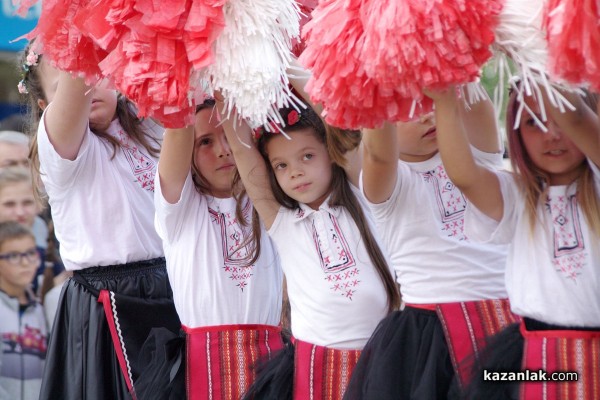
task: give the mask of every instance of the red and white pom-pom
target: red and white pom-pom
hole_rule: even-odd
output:
[[[269,120],[279,120],[278,109],[288,105],[295,100],[289,88],[286,72],[291,59],[291,39],[299,35],[299,10],[294,0],[230,0],[225,7],[225,28],[214,45],[216,61],[202,72],[204,79],[213,90],[220,90],[227,101],[226,112],[231,112],[235,106],[239,116],[247,120],[250,125],[255,127],[267,124]]]
[[[548,49],[545,32],[543,28],[543,17],[546,0],[506,0],[500,15],[500,21],[495,31],[496,35],[496,41],[492,48],[497,53],[491,65],[498,70],[499,82],[504,82],[506,78],[510,79],[512,87],[520,93],[517,98],[520,102],[526,95],[541,99],[541,90],[544,90],[551,104],[563,111],[567,108],[572,109],[572,105],[562,96],[557,88],[558,82],[551,81],[547,71]],[[541,120],[546,121],[546,112],[543,102],[539,102]],[[495,94],[495,100],[502,104],[504,96]],[[520,81],[519,85],[514,84],[516,77]],[[533,113],[524,106],[527,111],[531,114]],[[538,124],[544,129],[543,124]]]
[[[553,79],[565,81],[577,86],[589,86],[596,91],[600,91],[600,3],[596,0],[548,0],[545,23],[546,29],[549,55],[548,60],[548,70]]]
[[[490,47],[494,39],[493,30],[496,24],[501,5],[499,0],[418,0],[389,0],[375,1],[366,1],[361,13],[365,30],[365,39],[362,56],[364,61],[366,73],[386,89],[397,89],[402,96],[418,99],[422,98],[422,88],[442,89],[447,87],[476,80],[480,74],[481,67],[492,55]]]
[[[365,73],[362,48],[364,44],[364,27],[361,17],[361,9],[365,0],[351,0],[345,1],[323,0],[313,12],[312,19],[305,27],[303,38],[306,43],[306,48],[298,60],[313,73],[305,87],[313,102],[322,104],[325,120],[331,125],[347,129],[354,129],[379,126],[385,121],[408,120],[412,114],[428,112],[433,105],[427,97],[419,105],[411,98],[403,97],[395,90],[382,87]]]
[[[82,34],[73,22],[77,18],[77,14],[87,7],[89,0],[47,0],[42,3],[42,11],[36,27],[24,37],[30,40],[36,40],[36,48],[57,68],[85,77],[88,83],[96,83],[100,78],[99,62],[106,56],[106,52],[97,45],[88,37]]]

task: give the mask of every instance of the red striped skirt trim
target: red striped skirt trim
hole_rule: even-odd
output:
[[[524,350],[523,369],[537,372],[541,370],[546,372],[546,378],[552,378],[551,374],[555,372],[577,372],[577,380],[564,381],[522,382],[521,389],[521,399],[557,400],[595,400],[600,399],[600,331],[556,330],[552,331],[546,330],[528,331],[523,322],[519,328],[524,338]]]
[[[255,325],[229,325],[195,328],[183,327],[187,335],[186,345],[187,360],[186,383],[189,400],[239,400],[253,383],[255,376],[254,366],[259,359],[269,359],[274,352],[283,348],[280,328],[275,326],[253,324]]]
[[[320,346],[294,339],[295,351],[294,400],[341,400],[349,382],[353,371],[361,354],[361,350],[343,350]]]
[[[475,301],[438,304],[435,310],[442,324],[452,362],[460,384],[464,387],[470,380],[474,363],[485,345],[486,338],[494,335],[509,325],[520,321],[520,317],[512,313],[508,299],[495,299]]]

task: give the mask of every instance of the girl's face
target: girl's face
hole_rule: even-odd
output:
[[[34,219],[38,211],[31,184],[26,182],[16,182],[4,187],[0,192],[0,222],[14,221],[24,225],[30,228],[33,226]]]
[[[39,254],[36,249],[34,237],[24,236],[6,240],[0,247],[0,288],[6,293],[12,296],[20,296],[32,281],[38,268],[40,263]]]
[[[419,162],[428,160],[436,154],[438,150],[436,135],[436,131],[434,113],[432,112],[412,121],[406,122],[399,122],[395,125],[400,153],[400,160],[408,162]]]
[[[96,87],[91,90],[88,96],[92,96],[92,101],[89,119],[90,127],[101,130],[106,130],[112,121],[116,117],[117,95],[117,91]],[[40,82],[42,89],[46,99],[38,99],[38,105],[43,110],[52,102],[55,96],[60,75],[60,71],[52,66],[42,58],[38,67]]]
[[[266,150],[277,181],[282,189],[289,197],[314,209],[318,209],[329,194],[332,177],[332,164],[325,145],[317,137],[312,129],[308,128],[287,134],[291,137],[290,141],[282,135],[274,135],[266,145]]]
[[[526,110],[522,111],[519,128],[525,150],[535,166],[549,174],[550,180],[550,185],[566,185],[571,183],[583,172],[585,156],[568,137],[566,137],[556,123],[548,116],[548,121],[544,123],[549,132],[543,132]],[[531,98],[526,98],[526,103],[541,121],[539,107],[535,101]]]
[[[211,195],[218,198],[226,198],[231,197],[232,183],[233,178],[236,171],[236,165],[223,128],[220,124],[220,119],[217,111],[213,112],[215,108],[206,108],[196,113],[194,133],[195,131],[195,135],[193,159],[194,164],[200,173],[208,183]]]

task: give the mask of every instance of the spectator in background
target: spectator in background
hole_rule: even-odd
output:
[[[10,131],[6,130],[4,131],[0,131],[0,168],[4,168],[12,166],[22,166],[29,169],[29,161],[28,157],[29,151],[29,138],[23,133],[15,131]]]
[[[41,208],[34,195],[32,178],[29,170],[21,167],[11,167],[9,168],[0,169],[0,222],[12,221],[20,223],[32,230],[36,217]],[[62,272],[62,266],[57,263],[51,263],[47,266],[51,269],[46,273],[46,252],[47,242],[44,242],[45,247],[41,247],[37,242],[36,247],[40,255],[40,262],[38,270],[32,282],[32,288],[35,294],[41,297],[42,293],[39,289],[42,277],[46,277],[48,290],[54,285],[53,282],[54,277]]]
[[[27,400],[38,399],[40,391],[42,372],[44,366],[47,346],[47,336],[46,323],[42,307],[29,290],[30,284],[40,260],[33,234],[25,225],[14,222],[0,223],[0,321],[0,334],[2,338],[0,345],[0,399],[14,399]]]
[[[30,166],[28,155],[29,155],[29,138],[23,133],[15,131],[0,131],[0,170],[8,167],[17,166],[21,166],[28,169]],[[36,245],[46,250],[48,239],[48,227],[46,222],[43,218],[36,216],[31,227],[36,238]]]

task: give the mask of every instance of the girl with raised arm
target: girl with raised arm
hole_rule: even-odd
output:
[[[403,310],[395,313],[383,321],[366,347],[348,390],[347,399],[445,399],[456,395],[458,386],[469,380],[469,368],[465,367],[475,356],[479,344],[484,342],[485,335],[500,329],[511,318],[503,278],[506,250],[505,246],[483,245],[472,242],[464,232],[465,197],[450,181],[441,162],[436,135],[446,121],[427,114],[413,121],[384,125],[382,129],[364,130],[363,139],[364,148],[362,186],[385,244],[390,254],[397,282],[406,305]],[[490,99],[461,110],[461,119],[470,129],[470,147],[480,162],[496,169],[501,167],[502,153]]]
[[[257,217],[253,215],[253,205],[236,176],[236,164],[213,99],[209,99],[196,108],[195,126],[179,129],[166,129],[156,180],[156,228],[163,241],[169,276],[173,290],[175,303],[185,334],[186,377],[183,389],[189,399],[240,399],[254,381],[254,366],[260,358],[268,358],[283,347],[279,324],[282,300],[282,274],[276,252]],[[170,376],[177,357],[150,360],[157,366],[142,378],[140,390],[151,399],[176,398],[173,394],[181,392],[182,387],[169,387]],[[259,234],[255,237],[251,235],[253,226]],[[164,376],[157,375],[156,370],[162,370]]]
[[[430,94],[435,100],[437,117],[449,121],[438,133],[443,162],[450,177],[470,201],[466,214],[466,232],[472,240],[509,245],[506,272],[506,284],[512,310],[523,318],[522,323],[509,326],[491,341],[482,357],[479,371],[468,394],[473,399],[523,398],[592,399],[600,386],[597,370],[600,360],[596,350],[600,344],[600,195],[600,124],[592,97],[569,93],[563,93],[575,107],[574,111],[559,112],[543,94],[536,98],[527,96],[517,101],[518,91],[511,93],[507,111],[507,127],[510,155],[514,172],[493,171],[475,162],[457,116],[458,102],[453,91]],[[484,379],[487,371],[517,372],[522,370],[543,371],[550,377],[553,372],[573,371],[579,373],[577,382],[491,382]],[[543,101],[548,120],[543,122],[540,106]]]
[[[87,86],[81,78],[75,78],[52,67],[50,62],[29,49],[23,62],[27,67],[22,85],[28,94],[34,125],[39,124],[32,147],[33,165],[46,190],[65,268],[74,274],[63,288],[50,340],[40,399],[128,399],[132,397],[132,385],[142,367],[136,360],[142,344],[153,327],[165,327],[177,331],[180,325],[173,303],[161,241],[154,228],[154,179],[162,129],[149,121],[139,121],[132,105],[113,90]]]
[[[336,150],[328,144],[325,125],[311,108],[299,110],[288,108],[279,111],[285,127],[276,126],[260,130],[256,144],[252,139],[252,131],[244,123],[236,125],[232,116],[223,123],[245,187],[280,255],[282,268],[286,277],[291,310],[291,325],[293,347],[289,347],[263,371],[261,384],[247,395],[258,398],[341,399],[361,350],[379,321],[399,306],[399,295],[390,273],[387,261],[375,235],[369,213],[365,211],[363,200],[359,192],[349,181],[345,169],[333,161],[329,154]],[[268,377],[270,372],[282,376]]]

